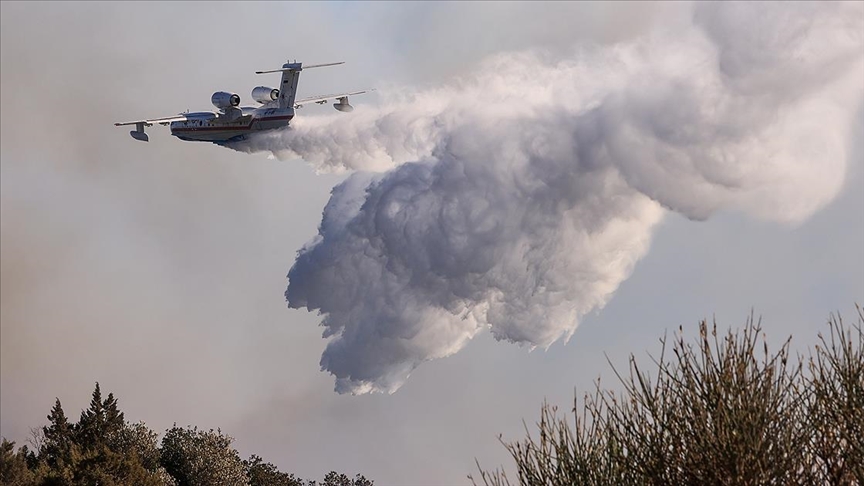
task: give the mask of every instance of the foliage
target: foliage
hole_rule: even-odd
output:
[[[147,427],[144,422],[133,423],[125,423],[109,438],[108,443],[112,450],[121,451],[126,454],[137,455],[142,465],[149,470],[156,470],[161,467],[160,458],[160,452],[158,444],[158,434]]]
[[[243,464],[246,469],[246,475],[249,477],[249,486],[305,486],[305,483],[291,474],[280,472],[272,463],[264,463],[261,457],[253,454],[248,460],[244,460]]]
[[[602,389],[598,380],[593,393],[574,403],[574,427],[558,416],[556,407],[543,404],[537,440],[529,432],[526,440],[504,444],[515,461],[518,483],[527,485],[618,484],[838,484],[864,484],[864,358],[862,328],[864,317],[858,308],[859,321],[849,329],[840,318],[829,318],[830,337],[822,338],[805,369],[803,359],[790,360],[788,339],[776,353],[770,353],[759,323],[750,318],[742,330],[718,337],[716,323],[710,327],[703,320],[695,345],[685,342],[681,328],[667,353],[667,338],[662,338],[660,357],[653,360],[653,376],[631,358],[626,376],[613,369],[624,391],[617,393]],[[497,486],[511,484],[505,472],[480,470],[480,477],[484,484]]]
[[[80,420],[74,424],[69,422],[58,398],[48,417],[49,425],[42,428],[40,452],[31,464],[36,484],[53,484],[60,485],[83,484],[119,485],[127,484],[164,485],[156,463],[147,468],[135,450],[125,450],[118,439],[127,427],[123,414],[118,408],[117,401],[111,393],[103,401],[100,388],[97,382],[88,410],[82,411]]]
[[[272,463],[266,463],[256,454],[245,461],[241,460],[239,454],[231,445],[233,439],[218,430],[200,431],[195,427],[180,428],[175,425],[165,433],[160,446],[157,434],[142,422],[128,423],[112,393],[104,400],[97,382],[88,408],[82,412],[77,424],[69,421],[58,398],[48,416],[48,426],[31,429],[31,443],[36,451],[24,446],[15,451],[15,443],[3,439],[0,449],[0,484],[9,486],[98,484],[104,486],[124,485],[163,486],[242,486],[372,486],[373,482],[360,475],[350,480],[346,475],[330,472],[322,483],[301,480],[292,474],[280,472]]]
[[[250,481],[250,486],[373,486],[374,482],[359,474],[352,478],[344,474],[333,471],[329,472],[325,477],[323,481],[319,482],[312,480],[305,481],[296,477],[292,474],[282,473],[277,470],[275,466],[269,463],[264,463],[262,459],[256,455],[252,455],[248,461],[244,461]]]
[[[208,485],[219,486],[231,486],[248,484],[245,467],[236,450],[230,446],[234,439],[218,430],[200,431],[196,428],[180,428],[176,425],[167,431],[162,441],[161,462],[170,475],[177,479],[178,486]]]
[[[318,486],[372,486],[373,482],[358,474],[354,479],[350,478],[344,474],[340,474],[334,471],[332,471],[326,475],[323,482]],[[310,481],[308,486],[316,486],[315,481]]]
[[[16,452],[14,448],[15,443],[2,438],[2,444],[0,444],[0,484],[11,486],[25,486],[31,484],[36,480],[33,472],[29,470],[27,458],[29,452],[26,446],[24,446]]]

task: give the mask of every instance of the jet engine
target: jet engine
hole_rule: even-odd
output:
[[[279,95],[279,90],[274,88],[262,86],[258,86],[252,90],[251,96],[256,102],[264,104],[278,99]]]
[[[211,103],[218,108],[225,109],[235,107],[240,104],[240,99],[239,95],[233,93],[223,92],[215,92],[211,97]]]
[[[348,96],[338,98],[338,103],[334,103],[333,106],[335,109],[341,112],[349,112],[353,111],[353,106],[348,103]]]

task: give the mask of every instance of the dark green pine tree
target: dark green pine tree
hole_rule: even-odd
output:
[[[127,484],[143,485],[148,484],[160,484],[156,471],[149,471],[145,469],[139,456],[134,450],[124,450],[115,448],[121,433],[126,426],[124,414],[119,410],[117,401],[111,392],[103,401],[100,387],[97,381],[92,397],[89,408],[83,411],[80,419],[75,428],[75,435],[81,454],[74,470],[74,481],[78,484],[120,485]]]
[[[30,453],[25,445],[16,452],[14,447],[15,443],[2,438],[2,443],[0,443],[0,484],[7,486],[29,486],[36,483],[35,476],[28,466],[28,457]]]
[[[86,450],[97,449],[104,445],[125,426],[125,418],[123,413],[119,411],[117,401],[111,392],[106,399],[102,401],[101,389],[98,381],[93,392],[89,408],[81,412],[81,417],[76,427],[76,434],[79,445]]]
[[[47,467],[41,482],[48,485],[66,485],[74,483],[74,471],[80,458],[79,449],[75,442],[74,425],[69,423],[58,397],[48,417],[49,425],[42,428],[44,439],[39,452],[39,461]]]
[[[117,401],[113,395],[113,393],[109,393],[108,398],[103,402],[104,420],[104,434],[106,438],[111,438],[120,432],[125,427],[125,418],[123,413],[119,411]]]
[[[72,427],[65,415],[59,398],[57,398],[55,404],[50,413],[47,417],[49,421],[49,425],[43,427],[44,440],[40,454],[52,468],[62,462],[69,463],[70,450],[74,442]]]
[[[103,442],[105,415],[99,382],[97,382],[93,392],[89,408],[81,412],[81,416],[76,427],[76,436],[78,444],[84,449],[93,449]]]

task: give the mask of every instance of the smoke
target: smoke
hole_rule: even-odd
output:
[[[637,42],[605,49],[581,47],[566,61],[534,51],[495,56],[480,65],[474,73],[443,86],[389,91],[378,109],[364,107],[347,116],[297,117],[289,130],[262,135],[233,148],[249,151],[271,150],[279,159],[301,157],[323,172],[358,171],[333,190],[316,238],[301,250],[290,273],[286,296],[290,307],[320,311],[328,343],[320,365],[335,376],[338,393],[395,392],[421,362],[454,354],[485,327],[499,340],[542,347],[573,334],[581,316],[603,307],[648,249],[653,228],[668,210],[702,221],[720,209],[741,210],[757,217],[795,225],[831,201],[843,184],[851,119],[861,100],[864,8],[861,4],[698,3],[691,20],[674,32],[656,33]]]

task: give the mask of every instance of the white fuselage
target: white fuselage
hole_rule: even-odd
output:
[[[186,115],[188,119],[183,121],[170,122],[170,129],[173,136],[185,141],[226,142],[244,139],[250,133],[276,129],[287,126],[294,115],[294,108],[279,108],[278,105],[270,104],[260,107],[243,107],[238,109],[242,116],[229,117],[223,114],[208,112],[190,113]]]

